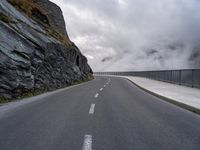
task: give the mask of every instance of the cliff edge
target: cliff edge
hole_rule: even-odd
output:
[[[74,43],[70,41],[65,28],[65,24],[61,9],[56,5],[48,0],[4,0],[0,2],[0,99],[15,99],[27,95],[32,95],[32,93],[39,93],[67,86],[79,82],[85,81],[93,78],[91,69],[87,62],[87,59],[81,53]]]

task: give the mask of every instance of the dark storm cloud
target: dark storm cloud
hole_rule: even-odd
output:
[[[66,20],[67,28],[70,38],[79,46],[83,53],[87,56],[92,67],[95,71],[110,70],[136,70],[167,69],[190,68],[199,67],[200,52],[200,8],[199,10],[200,1],[196,0],[126,0],[51,0],[61,6]]]

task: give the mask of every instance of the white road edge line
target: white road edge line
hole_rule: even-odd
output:
[[[99,90],[102,91],[104,89],[102,88]]]
[[[99,94],[97,92],[94,97],[97,98],[98,98]]]
[[[91,104],[90,111],[89,109],[89,114],[94,114],[95,104]]]
[[[83,145],[82,150],[92,150],[92,136],[90,135],[85,135],[84,137],[84,141]]]

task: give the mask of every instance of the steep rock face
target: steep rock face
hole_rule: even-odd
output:
[[[34,0],[34,2],[46,12],[49,19],[50,23],[57,31],[61,33],[68,38],[67,32],[66,31],[66,27],[63,15],[62,16],[62,12],[60,8],[61,7],[59,7],[55,4],[51,2],[48,0]]]
[[[11,3],[5,0],[0,2],[0,76],[0,98],[12,99],[22,95],[25,93],[36,91],[42,92],[70,85],[76,82],[88,80],[92,77],[92,71],[87,63],[87,59],[83,56],[77,47],[68,39],[66,30],[62,28],[64,23],[57,27],[53,25],[51,20],[43,21],[44,20],[53,16],[54,15],[49,15],[43,14],[43,9],[41,13],[39,8],[36,12],[37,17],[28,15],[22,10],[24,9],[12,5],[16,5],[19,3]],[[65,35],[64,37],[55,31],[54,27]],[[35,7],[30,15],[35,15]],[[59,11],[60,18],[64,18]],[[55,4],[55,10],[59,8]],[[25,2],[30,0],[21,0]],[[45,2],[47,0],[39,0]],[[50,9],[54,9],[53,5]],[[61,19],[61,23],[65,21]],[[41,16],[41,18],[37,18]]]

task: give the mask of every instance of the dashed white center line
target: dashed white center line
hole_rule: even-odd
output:
[[[97,98],[98,98],[99,94],[97,92],[94,97]]]
[[[102,88],[99,90],[102,91],[104,89]]]
[[[83,145],[82,150],[92,150],[92,136],[90,135],[85,135],[84,137],[84,141]]]
[[[106,87],[106,85],[103,86]]]
[[[89,109],[89,114],[94,114],[95,104],[91,104],[90,111]]]

